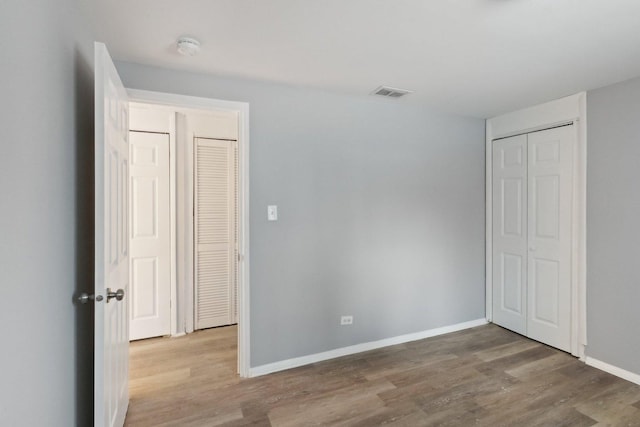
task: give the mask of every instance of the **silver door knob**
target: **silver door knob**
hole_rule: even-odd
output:
[[[114,292],[109,288],[107,288],[106,293],[107,299],[106,303],[110,302],[110,300],[114,298],[118,301],[122,301],[124,297],[125,293],[123,289],[118,289],[118,290]]]
[[[103,296],[102,295],[98,295],[96,296],[92,294],[90,296],[88,293],[84,292],[85,293],[81,293],[77,298],[77,301],[82,304],[86,304],[90,301],[93,300],[98,301],[98,302],[103,300]]]

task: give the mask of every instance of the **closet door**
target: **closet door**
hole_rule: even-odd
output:
[[[493,142],[493,288],[493,321],[497,324],[526,336],[527,328],[526,280],[527,275],[527,135],[520,135],[499,140]]]
[[[528,189],[529,218],[528,223],[528,312],[527,333],[529,337],[566,351],[570,351],[571,323],[571,220],[574,132],[573,125],[528,134],[528,156],[529,160]]]
[[[195,156],[195,208],[194,212],[195,236],[195,329],[200,329],[236,323],[235,317],[236,311],[235,303],[236,283],[235,261],[236,253],[236,204],[235,141],[229,141],[200,138],[194,138]]]
[[[169,134],[161,133],[129,131],[130,147],[130,233],[130,340],[135,340],[158,336],[169,335],[171,331],[171,274],[170,207]]]

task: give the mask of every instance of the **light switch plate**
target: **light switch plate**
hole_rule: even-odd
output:
[[[271,221],[277,221],[278,219],[278,212],[277,205],[269,205],[267,210],[268,216],[268,220]]]

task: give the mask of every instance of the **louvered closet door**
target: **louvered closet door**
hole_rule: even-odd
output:
[[[236,219],[236,142],[199,138],[194,138],[195,156],[195,209],[194,213],[195,231],[195,328],[200,329],[236,323]]]
[[[233,314],[232,323],[238,323],[238,285],[239,281],[238,276],[239,248],[239,217],[238,213],[239,201],[239,156],[238,143],[234,141],[233,144],[234,159],[233,163],[234,173],[234,222],[233,220],[234,234],[233,261],[233,304]]]

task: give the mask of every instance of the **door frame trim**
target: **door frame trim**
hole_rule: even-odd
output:
[[[248,377],[250,365],[250,297],[249,202],[249,151],[250,147],[249,134],[249,103],[158,92],[127,88],[130,101],[174,108],[206,111],[231,111],[238,114],[239,186],[239,195],[238,214],[240,219],[238,232],[239,236],[238,287],[238,371],[241,377]],[[181,335],[188,331],[186,323],[184,304],[177,308],[182,313],[177,328],[177,335]],[[185,263],[181,266],[179,261],[178,268],[185,269]]]
[[[576,149],[574,153],[573,166],[572,246],[571,285],[571,353],[584,361],[587,341],[586,294],[586,173],[587,160],[586,91],[574,95],[488,119],[486,123],[485,162],[486,230],[485,265],[486,317],[488,322],[492,322],[493,307],[492,244],[493,231],[492,226],[492,144],[493,140],[551,128],[566,124],[574,124],[576,135]]]

